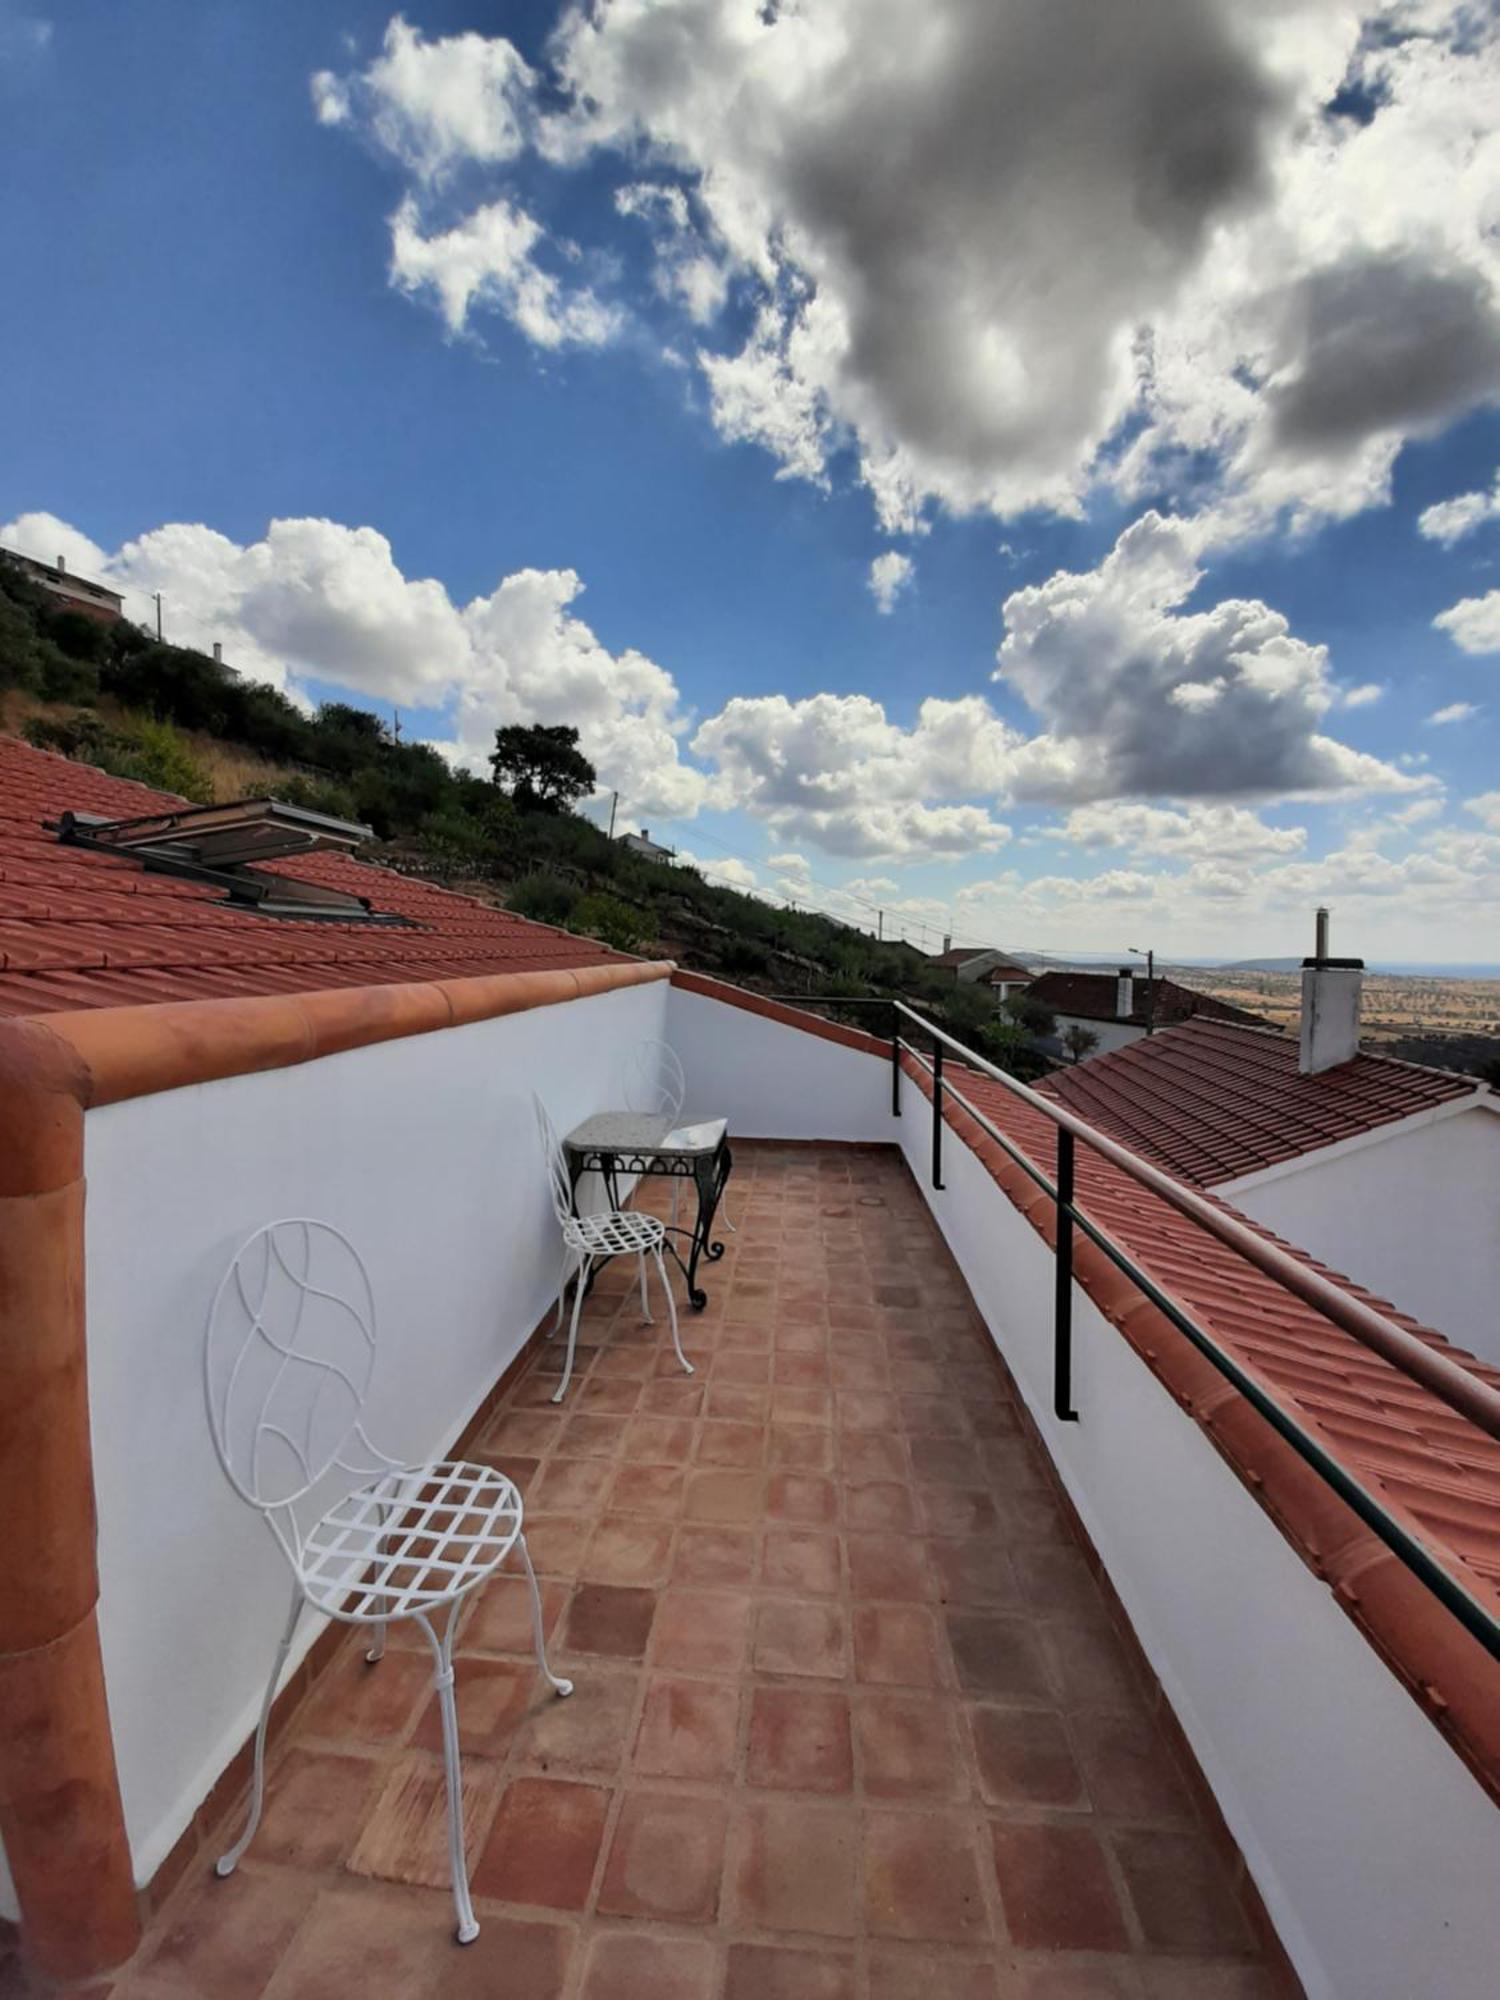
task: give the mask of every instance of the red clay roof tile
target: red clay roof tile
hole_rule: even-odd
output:
[[[1130,1025],[1145,1028],[1151,1019],[1157,1028],[1197,1017],[1260,1025],[1262,1017],[1162,977],[1156,977],[1148,1015],[1148,981],[1136,975],[1133,985],[1133,1012],[1125,1018]],[[1120,1019],[1116,1009],[1117,975],[1113,973],[1046,972],[1029,985],[1027,999],[1041,1003],[1059,1015],[1110,1022]]]
[[[181,801],[0,736],[0,1015],[28,1015],[75,1008],[312,991],[330,987],[458,978],[489,973],[565,969],[619,961],[607,948],[381,867],[326,853],[283,865],[281,872],[367,898],[375,910],[404,917],[413,928],[374,928],[355,922],[268,917],[226,905],[218,888],[145,872],[129,859],[61,846],[45,824],[70,809],[127,818]]]
[[[1057,1073],[1039,1086],[1045,1093],[1179,1178],[1212,1187],[1442,1104],[1485,1091],[1472,1078],[1367,1054],[1313,1076],[1300,1074],[1298,1042],[1276,1031],[1197,1018]]]

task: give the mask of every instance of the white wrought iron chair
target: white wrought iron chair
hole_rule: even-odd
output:
[[[489,1466],[446,1460],[408,1465],[373,1445],[362,1422],[376,1354],[375,1308],[368,1272],[350,1241],[331,1225],[304,1217],[266,1223],[240,1246],[214,1293],[205,1342],[204,1377],[210,1427],[222,1468],[238,1495],[261,1513],[293,1571],[292,1602],[264,1696],[255,1737],[251,1796],[245,1830],[215,1865],[220,1876],[231,1874],[256,1832],[263,1810],[265,1736],[275,1694],[304,1606],[374,1633],[366,1659],[373,1666],[382,1658],[388,1621],[410,1617],[421,1627],[432,1649],[443,1734],[450,1858],[459,1943],[469,1943],[479,1933],[468,1889],[452,1651],[458,1624],[471,1598],[516,1547],[530,1585],[536,1653],[541,1672],[559,1696],[572,1694],[572,1683],[553,1674],[546,1660],[540,1596],[524,1534],[522,1500],[513,1482]],[[441,1637],[433,1620],[447,1611]]]
[[[675,1123],[680,1119],[686,1096],[685,1072],[676,1051],[666,1041],[647,1039],[635,1045],[627,1059],[625,1082],[625,1103],[631,1111],[664,1115]],[[727,1190],[720,1194],[715,1217],[732,1233],[737,1233],[727,1208]],[[672,1224],[677,1225],[680,1180],[674,1178],[672,1184]]]
[[[652,1323],[648,1299],[646,1262],[648,1255],[654,1259],[666,1299],[674,1349],[684,1373],[694,1372],[681,1347],[674,1297],[663,1257],[665,1226],[658,1218],[645,1213],[616,1209],[584,1216],[574,1212],[572,1182],[563,1148],[542,1099],[534,1095],[536,1122],[554,1210],[562,1233],[562,1259],[554,1334],[561,1326],[570,1268],[577,1259],[575,1289],[563,1374],[552,1400],[559,1404],[567,1392],[574,1366],[578,1327],[583,1299],[594,1260],[603,1261],[617,1255],[635,1255],[638,1261],[642,1315],[648,1323]]]

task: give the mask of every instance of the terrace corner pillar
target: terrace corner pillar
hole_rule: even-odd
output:
[[[118,1782],[97,1624],[96,1521],[86,1375],[83,1138],[89,1071],[64,1039],[29,1021],[0,1021],[0,1809],[0,1835],[19,1899],[24,1947],[34,1964],[56,1978],[81,1978],[107,1970],[129,1957],[139,1940],[139,1913]]]

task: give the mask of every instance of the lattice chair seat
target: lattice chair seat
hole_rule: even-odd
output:
[[[325,1512],[302,1539],[302,1582],[310,1603],[347,1621],[376,1623],[439,1608],[491,1576],[509,1552],[522,1526],[522,1504],[514,1483],[490,1467],[454,1461],[440,1461],[407,1470],[389,1472],[344,1496]]]
[[[564,1228],[573,1248],[597,1255],[637,1254],[656,1250],[664,1240],[665,1232],[663,1222],[644,1212],[615,1211],[603,1214],[572,1217]]]

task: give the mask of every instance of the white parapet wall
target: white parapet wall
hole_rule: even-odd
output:
[[[539,1092],[560,1131],[621,1100],[627,1055],[640,1040],[663,1036],[668,985],[659,981],[437,1032],[371,1045],[302,1065],[193,1086],[94,1110],[86,1117],[88,1364],[99,1522],[100,1630],[125,1813],[137,1880],[148,1881],[253,1725],[289,1597],[289,1573],[266,1528],[228,1487],[212,1449],[205,1412],[201,1352],[212,1293],[238,1243],[266,1220],[303,1214],[332,1222],[360,1246],[374,1279],[380,1339],[370,1410],[372,1435],[396,1455],[437,1455],[456,1437],[543,1314],[558,1282],[559,1239],[545,1190],[531,1097]],[[321,1627],[305,1618],[297,1660]]]
[[[944,1131],[944,1191],[930,1187],[931,1115],[886,1122],[904,1151],[1200,1763],[1311,2000],[1471,2000],[1496,1991],[1500,1955],[1500,1812],[1214,1449],[1079,1286],[1074,1286],[1074,1400],[1081,1421],[1063,1424],[1052,1415],[1053,1253],[953,1131]]]

